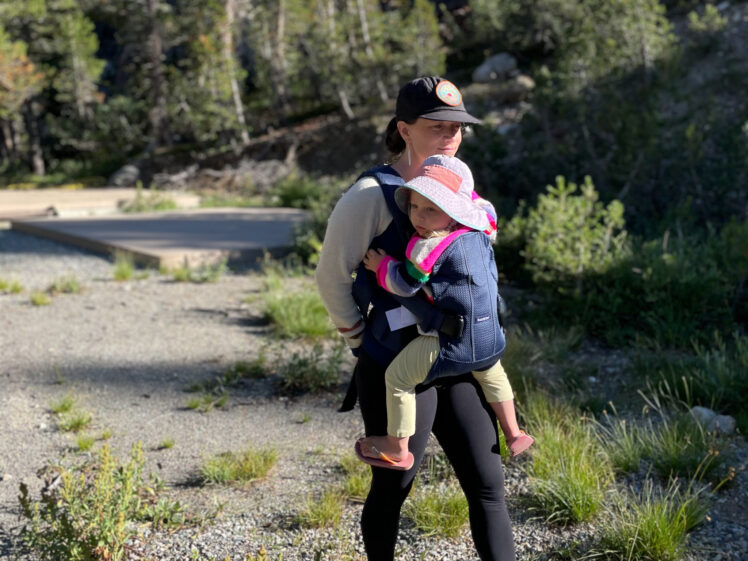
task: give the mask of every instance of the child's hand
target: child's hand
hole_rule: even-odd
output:
[[[368,250],[363,259],[364,264],[366,269],[376,273],[378,267],[381,262],[387,255],[383,250],[379,249],[375,250],[372,249]]]

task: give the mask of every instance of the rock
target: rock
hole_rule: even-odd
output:
[[[109,185],[120,187],[125,187],[134,186],[137,181],[140,177],[140,170],[138,166],[134,164],[126,164],[118,170],[113,173],[109,179]]]
[[[708,425],[708,431],[716,431],[726,435],[730,435],[734,433],[736,428],[736,421],[733,417],[726,415],[715,415]]]
[[[700,406],[694,406],[690,411],[690,413],[697,422],[702,426],[707,427],[713,420],[716,416],[715,412],[708,408]]]
[[[474,70],[472,77],[472,82],[484,83],[496,80],[500,80],[505,78],[517,68],[517,61],[513,56],[507,53],[501,53],[490,57]]]
[[[512,104],[517,103],[527,98],[528,94],[535,89],[535,82],[531,77],[524,75],[520,75],[505,83],[500,90],[499,95],[502,103],[507,104]]]

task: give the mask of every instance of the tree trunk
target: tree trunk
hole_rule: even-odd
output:
[[[374,54],[372,49],[365,6],[364,4],[364,0],[357,0],[358,12],[361,28],[363,41],[365,46],[365,51],[368,59],[372,62],[374,62]],[[386,88],[381,79],[377,77],[376,79],[376,83],[380,98],[382,102],[388,102],[388,96]]]
[[[243,105],[240,94],[239,86],[236,78],[233,42],[233,33],[235,17],[235,0],[225,0],[225,6],[226,16],[224,28],[222,33],[224,62],[228,73],[237,120],[239,124],[242,144],[245,147],[249,145],[250,141],[249,135],[247,129]]]
[[[343,55],[336,39],[335,20],[336,15],[335,4],[334,0],[328,0],[326,17],[327,17],[328,32],[332,57],[334,61]],[[336,92],[341,103],[341,107],[348,118],[352,120],[355,116],[350,105],[347,94],[341,82],[336,79],[336,72],[334,68],[331,80],[335,86]]]
[[[41,137],[39,127],[39,121],[36,116],[33,107],[33,100],[28,100],[24,105],[24,118],[27,131],[29,146],[29,163],[33,173],[40,176],[44,176],[46,171],[41,144]]]
[[[154,146],[168,144],[167,119],[167,108],[164,84],[164,77],[162,61],[163,42],[159,23],[158,8],[159,0],[147,0],[148,16],[150,25],[148,39],[148,52],[152,99],[149,114],[149,118],[151,130],[151,141]]]

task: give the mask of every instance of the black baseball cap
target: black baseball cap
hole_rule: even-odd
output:
[[[465,109],[460,91],[452,82],[436,76],[419,77],[404,85],[399,92],[396,104],[396,120],[411,122],[420,117],[427,119],[442,121],[451,121],[465,123],[480,123],[481,121],[468,113]]]

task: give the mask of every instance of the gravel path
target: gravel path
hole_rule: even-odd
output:
[[[265,547],[272,561],[282,554],[283,561],[322,559],[363,559],[358,523],[361,505],[347,504],[341,524],[336,530],[300,529],[292,520],[308,496],[340,481],[339,462],[363,430],[358,413],[337,414],[340,394],[283,398],[274,393],[271,380],[258,380],[232,391],[227,407],[202,414],[185,408],[189,383],[209,379],[240,360],[252,360],[267,348],[267,328],[257,321],[257,310],[243,299],[261,289],[261,278],[251,274],[227,274],[214,284],[175,283],[155,274],[140,281],[114,282],[111,261],[39,238],[0,229],[0,279],[20,281],[25,292],[0,298],[0,559],[14,559],[15,533],[18,529],[17,500],[19,482],[25,481],[36,494],[41,484],[36,472],[52,460],[76,460],[75,438],[57,430],[48,403],[68,393],[75,395],[81,407],[93,413],[92,435],[110,429],[112,449],[123,459],[134,442],[143,441],[148,470],[158,474],[167,482],[169,496],[188,504],[193,511],[210,510],[216,500],[226,506],[215,522],[204,527],[147,535],[146,552],[155,560],[189,560],[196,551],[201,559],[244,559]],[[689,560],[746,561],[748,538],[746,527],[746,449],[741,440],[737,484],[722,496],[711,513],[711,521],[692,533]],[[516,463],[505,468],[509,503],[514,525],[519,560],[544,560],[552,549],[590,538],[591,527],[557,528],[532,518],[521,498],[528,484]],[[249,446],[273,446],[280,452],[278,464],[268,478],[247,488],[193,485],[200,465],[207,455]],[[476,558],[467,529],[457,540],[422,537],[404,520],[399,547],[401,560],[471,560]],[[29,293],[71,274],[84,286],[80,294],[55,296],[49,306],[36,307],[29,304]],[[164,439],[174,439],[174,448],[156,450]]]

